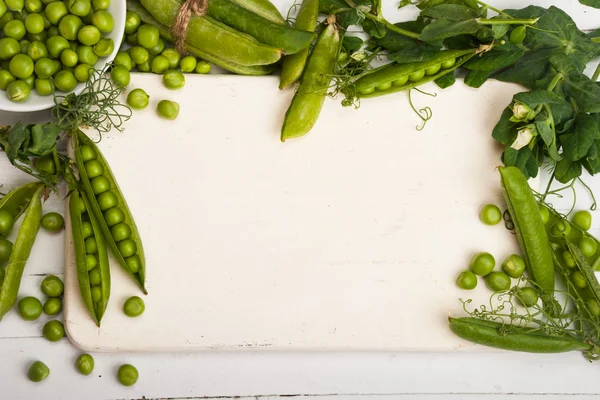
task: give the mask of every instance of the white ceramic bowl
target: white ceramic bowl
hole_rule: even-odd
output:
[[[103,37],[110,37],[114,42],[114,51],[107,57],[103,57],[99,59],[94,68],[98,70],[103,70],[107,63],[112,62],[120,48],[123,36],[126,14],[126,0],[111,0],[108,10],[112,15],[114,20],[114,29],[107,35],[103,35]],[[54,106],[53,96],[39,96],[33,89],[29,98],[23,102],[12,102],[7,96],[5,91],[0,90],[0,110],[15,112],[30,112],[48,109]],[[86,83],[79,83],[72,92],[79,94],[85,87]],[[69,93],[57,91],[57,95],[64,95]]]

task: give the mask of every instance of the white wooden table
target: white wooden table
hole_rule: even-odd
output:
[[[96,368],[90,377],[82,377],[72,365],[79,351],[66,340],[51,344],[40,336],[46,316],[35,322],[25,323],[14,313],[9,313],[0,325],[0,398],[9,400],[32,399],[106,400],[121,399],[189,399],[203,397],[266,397],[289,396],[318,398],[350,398],[354,399],[395,398],[401,394],[410,399],[460,399],[504,398],[512,393],[521,399],[533,399],[544,393],[548,399],[570,398],[591,399],[600,395],[599,365],[590,365],[577,353],[553,356],[498,352],[486,354],[452,353],[397,353],[251,353],[167,354],[95,354]],[[44,251],[35,253],[23,279],[22,292],[42,298],[39,288],[40,281],[48,274],[62,275],[62,263],[46,264]],[[539,0],[528,2],[546,6],[556,4],[572,14],[581,28],[597,27],[599,12],[581,6],[574,0],[550,1]],[[25,378],[28,364],[39,358],[51,367],[51,378],[39,385],[32,384]],[[134,387],[125,388],[116,381],[116,370],[121,363],[131,363],[139,369],[140,379]],[[42,246],[62,250],[62,237],[39,233]],[[494,4],[503,7],[521,7],[523,3],[516,0],[503,0]],[[386,0],[386,13],[392,21],[396,0]],[[12,171],[3,161],[0,165],[0,180]],[[61,202],[56,198],[47,208],[63,211]],[[287,10],[292,0],[274,0],[283,10]],[[600,178],[589,180],[596,192],[600,194]],[[594,234],[600,236],[600,222],[595,214]]]

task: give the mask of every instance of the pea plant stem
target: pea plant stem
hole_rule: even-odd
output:
[[[598,64],[598,65],[591,79],[593,80],[591,81],[597,81],[600,76],[600,64]]]
[[[480,5],[493,11],[499,14],[499,15],[508,16],[506,13],[501,10],[487,4],[481,1],[477,0],[475,1]]]
[[[415,39],[419,39],[420,35],[414,32],[409,31],[398,27],[388,21],[382,17],[374,15],[369,13],[370,14],[366,14],[366,18],[381,23],[388,29],[391,31],[407,37]]]
[[[537,22],[539,18],[531,19],[492,19],[476,18],[476,22],[482,25],[533,25]]]

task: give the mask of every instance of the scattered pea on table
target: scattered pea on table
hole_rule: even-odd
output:
[[[131,386],[135,384],[139,378],[139,374],[137,369],[133,365],[129,364],[124,364],[119,367],[117,374],[118,379],[121,384],[125,386]]]
[[[27,296],[18,301],[18,312],[22,319],[29,321],[33,321],[38,319],[42,313],[43,308],[41,302],[36,298],[31,296]]]
[[[137,296],[132,296],[127,299],[124,303],[123,308],[124,314],[130,317],[137,317],[142,315],[145,310],[145,305],[144,300]]]

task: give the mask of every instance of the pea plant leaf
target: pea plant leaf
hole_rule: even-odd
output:
[[[505,68],[512,65],[521,59],[525,53],[525,49],[515,46],[515,48],[505,51],[501,51],[493,50],[491,51],[472,58],[464,64],[464,67],[470,70],[483,71],[488,71],[490,72],[499,69]]]
[[[456,78],[453,72],[450,73],[446,74],[435,80],[435,82],[441,89],[445,89],[451,86],[456,82]]]
[[[387,38],[384,46],[382,47],[389,48],[386,46],[391,46],[390,50],[396,48],[400,49],[403,46],[409,46],[410,44],[415,42],[415,40],[398,34],[391,35],[391,33],[386,29],[385,25],[377,21],[374,21],[369,19],[365,19],[361,24],[364,31],[377,43],[379,39]]]
[[[579,0],[579,1],[581,4],[595,8],[600,8],[600,0]]]
[[[547,151],[550,158],[556,161],[560,160],[560,156],[558,152],[557,144],[556,139],[556,133],[553,120],[552,115],[548,113],[547,109],[543,109],[535,118],[535,125],[538,133],[542,139],[547,148]]]
[[[49,123],[44,124],[36,124],[31,127],[31,143],[27,146],[26,151],[28,156],[33,156],[38,157],[45,156],[52,153],[54,150],[61,131],[59,127],[55,124]]]
[[[572,161],[566,158],[564,158],[556,163],[555,172],[555,178],[560,182],[564,184],[568,183],[575,178],[580,176],[582,172],[582,165],[580,162]]]
[[[563,86],[564,93],[575,101],[580,110],[587,113],[600,113],[600,86],[599,86],[587,76],[581,73],[576,72],[568,75],[565,80]]]
[[[493,129],[492,134],[493,138],[500,143],[505,145],[509,145],[515,141],[516,135],[516,127],[517,123],[510,120],[513,115],[513,111],[509,108],[505,108],[499,120]]]
[[[456,4],[443,4],[435,6],[424,9],[421,13],[421,16],[426,17],[433,19],[442,19],[442,18],[455,22],[476,18],[478,16],[477,11],[473,9],[464,5]]]
[[[468,86],[475,88],[479,88],[488,80],[490,76],[490,72],[486,71],[469,70],[464,79],[464,83]]]
[[[480,29],[480,25],[473,19],[458,21],[451,21],[445,18],[440,18],[425,27],[421,33],[420,39],[424,41],[435,41],[463,34],[475,34]]]
[[[545,76],[549,67],[549,60],[554,50],[555,49],[546,49],[530,53],[529,53],[511,67],[494,75],[495,79],[505,82],[511,82],[523,85],[528,88],[532,89],[537,87],[536,82]]]
[[[600,172],[600,140],[595,140],[588,153],[582,163],[585,169],[592,175]]]
[[[514,166],[520,169],[527,178],[536,177],[539,171],[538,163],[531,150],[529,147],[525,147],[520,149],[521,150],[516,150],[508,146],[503,153],[503,161],[506,166]]]
[[[354,52],[360,49],[364,43],[362,39],[356,36],[344,35],[343,41],[342,42],[342,46],[344,50],[350,53]]]
[[[560,141],[563,149],[562,156],[572,161],[577,161],[587,155],[597,135],[598,126],[594,118],[585,113],[578,113],[575,118],[575,122],[573,127],[569,133],[562,134],[560,137]]]
[[[392,53],[388,54],[388,58],[400,64],[422,62],[430,61],[439,55],[441,51],[438,47],[429,45],[425,43],[422,47],[407,49]]]
[[[12,128],[8,134],[7,139],[6,145],[4,150],[11,164],[15,165],[17,159],[18,159],[20,148],[28,146],[30,139],[30,132],[25,124],[20,123],[22,122],[17,122]]]
[[[320,13],[328,15],[338,11],[338,10],[348,8],[348,4],[343,0],[319,0],[319,9]]]

